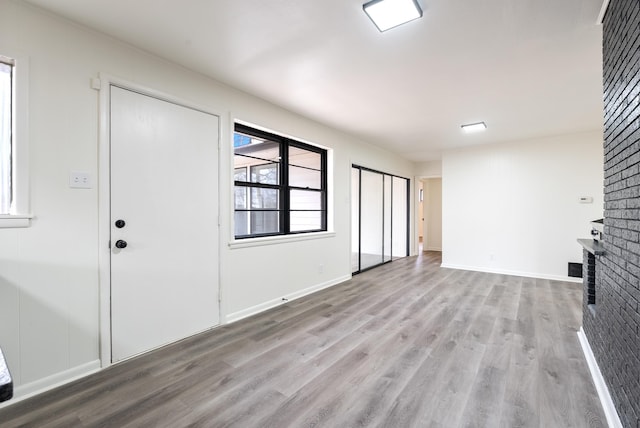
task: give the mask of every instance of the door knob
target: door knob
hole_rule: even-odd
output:
[[[115,224],[116,228],[123,228],[125,225],[126,224],[124,220],[120,219],[118,220],[116,220]]]
[[[123,240],[118,240],[117,242],[116,240],[115,246],[120,249],[123,249],[127,247],[127,242]]]

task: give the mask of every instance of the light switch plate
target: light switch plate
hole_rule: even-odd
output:
[[[72,171],[69,176],[69,187],[72,188],[91,189],[93,186],[91,174],[87,172]]]

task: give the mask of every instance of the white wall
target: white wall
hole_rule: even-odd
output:
[[[575,239],[589,237],[590,221],[603,216],[603,173],[602,132],[594,132],[449,151],[443,154],[443,265],[485,271],[507,272],[529,276],[567,279],[567,262],[582,262],[582,251]],[[581,204],[578,199],[583,196],[594,197],[593,204]]]
[[[408,177],[413,174],[412,164],[390,153],[298,116],[244,93],[91,31],[86,30],[19,2],[0,1],[0,54],[30,59],[30,103],[29,107],[31,206],[35,218],[30,229],[0,229],[0,342],[15,380],[18,396],[99,367],[99,339],[98,187],[88,190],[68,189],[68,173],[73,170],[90,172],[95,180],[98,176],[98,92],[90,88],[90,79],[104,72],[214,110],[221,113],[222,141],[220,173],[221,193],[221,277],[222,317],[236,319],[280,302],[283,295],[291,297],[347,279],[350,274],[350,168],[351,162]],[[229,248],[233,237],[231,180],[232,174],[232,124],[234,119],[241,119],[333,149],[333,170],[329,197],[334,234],[320,239],[273,243],[269,245]]]
[[[429,161],[421,162],[416,164],[416,176],[426,178],[429,177],[441,177],[442,173],[442,163],[439,159],[434,161]]]

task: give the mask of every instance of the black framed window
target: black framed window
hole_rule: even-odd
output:
[[[285,137],[255,129],[241,124],[236,124],[234,136],[234,220],[235,238],[243,238],[323,231],[327,231],[327,172],[327,154],[326,150]]]

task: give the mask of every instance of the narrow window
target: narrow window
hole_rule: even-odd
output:
[[[11,210],[13,198],[12,173],[12,160],[13,96],[13,87],[14,61],[6,57],[0,56],[0,214],[9,214]]]
[[[240,124],[235,124],[234,152],[235,238],[242,238],[322,231],[326,231],[326,197],[326,151],[317,147],[277,135],[254,129]]]

